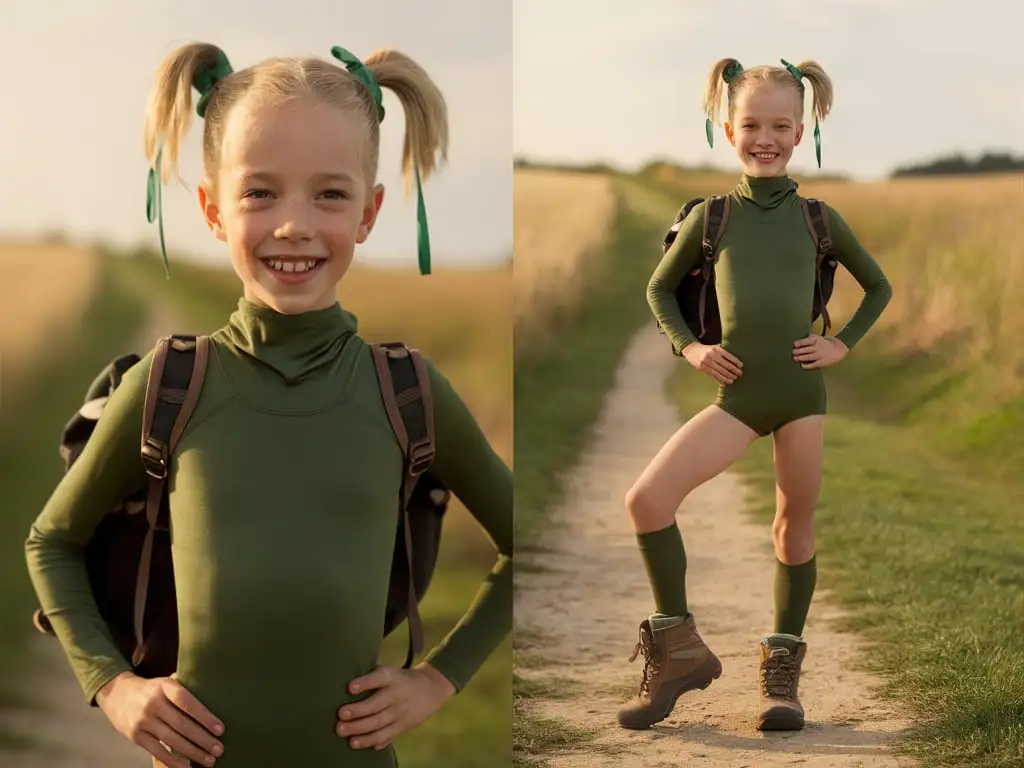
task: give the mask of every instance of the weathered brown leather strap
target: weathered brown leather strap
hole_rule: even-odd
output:
[[[133,617],[136,646],[131,661],[136,667],[145,657],[144,622],[151,566],[153,545],[170,459],[197,403],[205,375],[209,352],[209,337],[196,337],[196,346],[192,372],[188,388],[185,392],[168,441],[163,476],[159,477],[149,474],[146,504],[147,531],[143,543],[137,575]],[[177,397],[176,393],[162,392],[161,385],[171,344],[183,343],[172,337],[164,337],[158,342],[154,355],[147,386],[142,435],[142,449],[144,453],[152,436],[154,416],[158,400],[163,395],[168,401]]]

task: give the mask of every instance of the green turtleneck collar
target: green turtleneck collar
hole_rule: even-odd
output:
[[[760,178],[744,175],[732,193],[741,199],[749,200],[763,210],[768,210],[779,206],[792,195],[796,193],[797,183],[788,176]]]
[[[297,384],[327,365],[337,362],[343,347],[357,332],[357,318],[336,303],[326,308],[297,314],[282,314],[270,308],[258,305],[242,297],[223,332],[225,337],[236,349],[272,369],[288,384]]]

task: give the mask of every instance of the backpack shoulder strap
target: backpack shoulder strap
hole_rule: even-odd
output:
[[[704,213],[704,228],[702,244],[706,261],[714,261],[716,257],[718,246],[730,213],[730,196],[712,196],[708,198]]]
[[[420,475],[430,467],[435,453],[433,406],[427,370],[421,354],[400,342],[370,345],[386,413],[404,456],[404,474],[401,492],[401,526],[404,539],[405,561],[408,576],[407,619],[409,624],[410,640],[405,666],[410,667],[413,659],[421,652],[424,643],[422,624],[418,609],[412,566],[412,539],[408,509],[413,490]]]
[[[143,658],[145,651],[143,622],[147,597],[154,535],[156,530],[171,457],[197,403],[205,375],[209,352],[209,338],[204,336],[172,335],[159,340],[153,356],[146,394],[141,442],[141,458],[149,478],[146,506],[147,532],[143,544],[137,578],[134,608],[134,623],[136,647],[132,662],[137,665]]]
[[[807,225],[817,248],[819,266],[827,253],[831,250],[832,244],[830,225],[826,206],[821,201],[814,198],[806,198],[800,197],[801,205]]]

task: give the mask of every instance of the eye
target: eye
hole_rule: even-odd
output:
[[[344,190],[338,189],[330,189],[324,190],[322,194],[330,200],[346,200],[350,198],[350,195]]]
[[[252,189],[246,191],[243,195],[243,199],[266,199],[262,196],[271,196],[271,191],[264,189]]]

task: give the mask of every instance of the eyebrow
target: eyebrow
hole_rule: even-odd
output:
[[[278,177],[270,172],[256,171],[258,172],[244,173],[240,175],[240,180],[242,184],[262,183],[273,183],[278,181]],[[321,173],[314,176],[314,182],[321,183],[337,182],[346,183],[352,183],[354,180],[352,176],[346,173]]]

